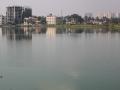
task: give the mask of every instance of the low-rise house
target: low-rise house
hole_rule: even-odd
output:
[[[40,24],[40,21],[38,21],[38,18],[34,17],[30,17],[28,18],[24,18],[24,25],[27,25],[25,26],[30,25],[36,25]]]

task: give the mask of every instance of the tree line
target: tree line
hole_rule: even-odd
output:
[[[58,21],[58,24],[120,24],[120,18],[115,17],[113,18],[101,17],[103,18],[95,17],[91,17],[85,16],[83,17],[77,14],[71,14],[73,15],[69,15],[62,17],[57,17]],[[44,16],[38,16],[38,20],[39,20],[41,24],[46,24],[46,17]]]

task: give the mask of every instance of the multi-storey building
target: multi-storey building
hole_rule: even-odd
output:
[[[21,24],[23,22],[24,18],[29,17],[33,16],[32,15],[32,9],[28,8],[25,8],[21,6],[11,6],[7,7],[6,15],[7,19],[7,23],[10,24]]]
[[[7,18],[7,23],[12,24],[18,24],[22,22],[22,19],[23,7],[19,6],[10,6],[8,7],[7,8],[6,14]]]
[[[55,25],[56,23],[56,19],[57,19],[55,15],[54,17],[51,13],[50,15],[46,17],[46,21],[48,25]]]
[[[23,19],[26,18],[32,17],[32,9],[28,7],[24,7],[23,14]]]

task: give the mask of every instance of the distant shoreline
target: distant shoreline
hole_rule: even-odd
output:
[[[42,26],[47,27],[51,27],[62,28],[66,28],[79,29],[84,29],[82,28],[89,29],[101,29],[99,28],[103,29],[116,30],[120,30],[120,24],[113,24],[103,25],[99,25],[85,24],[79,24],[69,25],[65,24],[57,25],[48,25],[44,24],[43,26],[42,24],[37,26],[35,25],[30,26],[32,25],[27,26],[29,25],[25,26],[27,25],[6,25],[0,26],[1,28],[4,27],[41,27]]]
[[[83,24],[69,25],[64,24],[62,25],[49,25],[46,27],[54,27],[61,28],[61,27],[65,28],[78,29],[85,29],[83,28],[88,29],[103,29],[116,30],[120,30],[120,24],[116,24],[102,25],[97,25],[87,24]]]

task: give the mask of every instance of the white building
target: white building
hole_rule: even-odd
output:
[[[6,24],[6,17],[2,15],[0,15],[0,25],[2,25]]]
[[[56,19],[57,19],[55,15],[54,17],[51,13],[50,15],[46,17],[46,21],[48,25],[55,25],[56,23]]]

